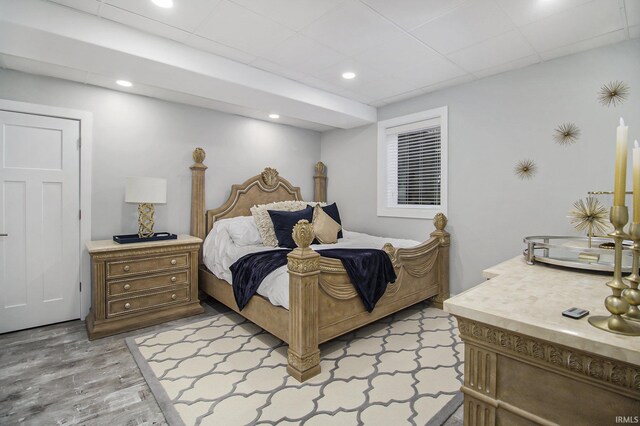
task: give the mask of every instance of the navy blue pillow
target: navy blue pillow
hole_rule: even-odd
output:
[[[331,218],[339,224],[341,225],[341,220],[338,208],[336,203],[335,202],[326,206],[322,207],[323,211],[328,214]],[[343,238],[343,235],[342,228],[338,233],[337,237],[338,239]]]
[[[297,247],[292,237],[293,227],[300,220],[307,219],[311,224],[313,217],[313,208],[309,205],[306,209],[292,212],[286,211],[267,210],[270,216],[274,226],[274,231],[280,247],[293,248]]]

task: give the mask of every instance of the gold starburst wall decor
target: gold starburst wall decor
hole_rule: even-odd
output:
[[[596,234],[601,236],[607,232],[608,220],[608,213],[606,207],[601,204],[595,197],[587,197],[585,200],[581,199],[573,203],[573,210],[568,214],[571,219],[571,224],[575,227],[578,232],[584,232],[586,229],[589,239],[589,247],[591,247],[591,237]]]
[[[536,164],[532,160],[526,159],[518,162],[514,170],[515,174],[521,179],[531,179],[537,170]]]
[[[626,100],[628,96],[630,91],[630,87],[622,81],[614,81],[607,84],[603,85],[600,89],[598,98],[601,104],[608,107],[610,107],[612,103],[614,107]]]
[[[558,144],[563,145],[569,145],[575,143],[578,139],[581,133],[580,129],[578,128],[576,124],[568,122],[570,123],[564,123],[558,126],[554,131],[553,138]]]

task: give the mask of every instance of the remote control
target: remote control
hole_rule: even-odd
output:
[[[571,308],[566,310],[562,312],[562,315],[569,318],[575,319],[579,319],[584,317],[589,314],[589,311],[579,308],[573,307]]]

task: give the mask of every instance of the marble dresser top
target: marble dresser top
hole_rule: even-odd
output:
[[[605,283],[611,279],[611,274],[590,273],[544,265],[527,265],[522,255],[484,270],[483,276],[489,280],[451,298],[444,302],[444,309],[451,314],[551,342],[597,354],[640,366],[640,337],[622,336],[597,329],[588,323],[587,317],[577,320],[561,316],[562,311],[572,307],[587,309],[591,315],[609,315],[604,306],[604,298],[612,293]]]
[[[180,234],[177,239],[169,240],[164,240],[149,242],[122,244],[117,243],[112,240],[100,240],[87,242],[86,246],[90,254],[91,253],[99,253],[129,249],[154,248],[179,244],[197,244],[202,243],[202,239],[188,235],[184,235]]]

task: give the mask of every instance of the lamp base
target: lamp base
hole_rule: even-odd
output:
[[[154,228],[154,205],[149,203],[142,203],[138,205],[139,219],[138,217],[139,229],[138,236],[141,238],[147,238],[154,236],[153,226]]]

